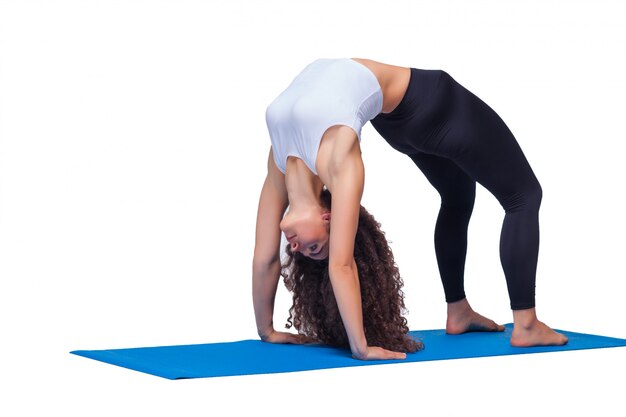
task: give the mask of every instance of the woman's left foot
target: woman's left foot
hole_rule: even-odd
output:
[[[504,326],[499,325],[492,320],[485,317],[475,312],[471,307],[466,298],[453,303],[448,303],[448,312],[446,326],[446,333],[454,335],[469,332],[500,332],[505,330]]]
[[[568,338],[564,335],[553,330],[545,324],[537,319],[535,308],[521,310],[513,310],[514,320],[514,327],[511,338],[510,344],[515,347],[523,347],[560,345],[564,345],[568,342]]]

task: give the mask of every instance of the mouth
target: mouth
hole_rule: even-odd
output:
[[[297,236],[295,235],[293,235],[288,237],[286,236],[287,241],[290,242]]]

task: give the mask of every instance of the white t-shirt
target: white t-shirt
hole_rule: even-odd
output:
[[[300,158],[316,176],[315,164],[320,141],[325,131],[330,127],[336,125],[345,125],[350,127],[356,132],[359,142],[361,138],[361,129],[364,124],[375,117],[382,111],[383,97],[381,88],[375,75],[369,68],[354,60],[347,58],[320,58],[307,65],[293,80],[283,92],[268,105],[265,115],[271,141],[275,163],[280,171],[285,173],[287,157],[292,156]]]

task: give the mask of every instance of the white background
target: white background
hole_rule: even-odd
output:
[[[626,338],[623,304],[625,291],[624,148],[625,3],[618,1],[309,1],[4,1],[0,1],[0,414],[4,416],[223,415],[392,415],[396,414],[475,415],[617,414],[622,404],[626,349],[613,349],[350,368],[284,374],[171,381],[70,355],[69,350],[200,343],[257,338],[251,299],[251,267],[256,209],[269,143],[264,117],[265,107],[307,63],[319,57],[363,57],[397,65],[444,70],[494,108],[513,131],[544,189],[536,299],[540,319],[557,328]],[[432,241],[439,201],[436,192],[407,157],[396,152],[367,124],[363,129],[362,152],[367,171],[363,203],[383,225],[403,274],[410,329],[441,328],[445,323],[445,307]],[[497,248],[503,212],[494,198],[480,186],[470,227],[466,277],[468,298],[477,310],[503,324],[512,320]],[[285,322],[290,299],[281,283],[274,320],[278,328]]]

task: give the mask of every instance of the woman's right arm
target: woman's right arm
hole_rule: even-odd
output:
[[[275,343],[305,343],[311,341],[301,336],[286,332],[274,331],[273,322],[274,302],[281,271],[280,248],[281,232],[279,225],[285,211],[289,203],[285,184],[284,175],[277,167],[274,161],[272,150],[270,147],[267,175],[263,185],[260,197],[257,216],[255,245],[253,261],[253,303],[258,333],[263,341]]]
[[[266,340],[273,332],[273,315],[275,295],[280,275],[281,264],[280,259],[280,243],[281,233],[279,225],[283,215],[288,205],[288,199],[283,175],[276,166],[273,157],[272,149],[270,148],[267,166],[267,175],[263,185],[259,201],[257,216],[255,245],[253,261],[253,303],[258,333],[262,340]]]

